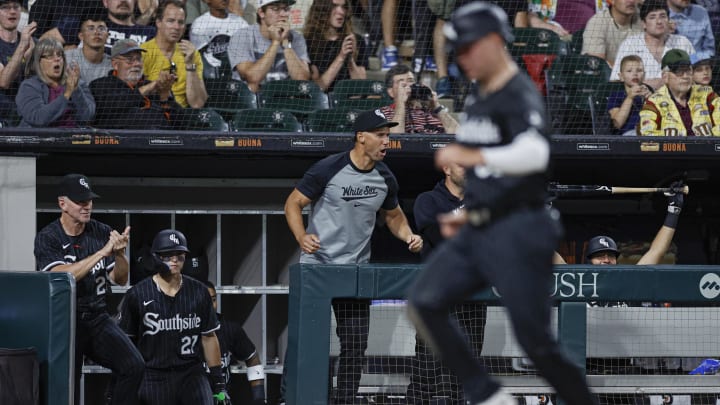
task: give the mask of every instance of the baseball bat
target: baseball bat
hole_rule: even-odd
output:
[[[548,188],[549,192],[557,196],[596,196],[635,193],[674,193],[681,192],[687,195],[689,192],[689,186],[685,185],[681,188],[663,187],[620,187],[601,185],[574,185],[550,184]]]

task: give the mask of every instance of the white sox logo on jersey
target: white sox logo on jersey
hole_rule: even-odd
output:
[[[143,323],[147,330],[142,335],[155,335],[160,332],[173,330],[180,331],[192,329],[200,327],[201,319],[200,317],[193,313],[186,317],[182,317],[178,314],[171,318],[160,319],[160,314],[149,312],[143,316]]]
[[[486,144],[498,144],[501,140],[501,136],[499,128],[489,119],[485,117],[481,117],[480,119],[469,119],[460,126],[456,134],[456,139],[462,142]]]

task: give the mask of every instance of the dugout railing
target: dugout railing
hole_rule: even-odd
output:
[[[22,272],[0,271],[0,348],[36,348],[39,365],[40,405],[73,405],[73,377],[74,359],[72,352],[75,340],[75,278],[68,273],[48,272]],[[13,381],[12,376],[5,376],[5,382],[29,385],[30,381]]]
[[[711,357],[720,355],[720,340],[715,337],[720,324],[718,318],[719,308],[714,307],[720,300],[720,269],[716,266],[620,266],[606,267],[582,265],[557,266],[553,284],[546,287],[557,303],[557,336],[565,351],[574,362],[584,369],[587,357]],[[368,299],[402,299],[420,268],[414,265],[303,265],[291,266],[290,275],[287,375],[287,403],[295,405],[328,405],[329,369],[331,352],[332,298],[349,297]],[[720,393],[720,375],[588,375],[588,382],[596,393]],[[500,376],[504,385],[513,393],[553,392],[546,382],[535,375]],[[486,331],[486,345],[495,346],[493,355],[522,357],[522,351],[512,344],[510,328],[504,328],[499,337],[505,343],[491,342],[490,334],[499,332],[490,327]],[[587,302],[671,302],[679,308],[661,306],[654,308],[637,307],[593,308]],[[472,299],[497,303],[498,298],[491,289]],[[593,313],[600,310],[606,311],[607,316],[597,317]],[[635,316],[645,310],[644,317]],[[371,320],[371,341],[373,333]]]

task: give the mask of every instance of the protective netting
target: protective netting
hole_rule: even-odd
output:
[[[712,367],[703,360],[719,356],[720,344],[714,336],[720,321],[720,310],[710,307],[674,306],[669,303],[638,303],[594,302],[587,306],[587,356],[586,371],[591,389],[598,394],[602,404],[661,404],[673,397],[674,404],[714,404],[720,390],[706,376],[689,374],[694,371],[700,374],[713,372]],[[406,314],[405,301],[396,300],[362,301],[334,300],[330,350],[331,360],[329,395],[332,403],[368,403],[451,404],[463,403],[463,393],[456,377],[433,356],[431,351],[418,337]],[[516,341],[503,308],[479,303],[467,303],[455,307],[452,316],[457,318],[477,356],[489,373],[502,382],[505,388],[523,403],[530,404],[555,403],[552,388],[539,375]],[[557,329],[557,311],[553,310],[552,330]]]
[[[227,2],[194,0],[84,0],[67,3],[56,0],[3,2],[0,13],[4,35],[0,45],[0,61],[9,74],[2,74],[0,114],[4,126],[29,125],[39,127],[63,126],[138,129],[312,132],[350,132],[358,111],[386,106],[393,115],[403,87],[417,81],[435,94],[417,88],[407,98],[406,131],[420,133],[454,133],[454,124],[439,113],[443,105],[456,121],[472,85],[463,76],[454,51],[447,49],[442,32],[443,23],[466,1],[372,0],[232,0]],[[612,7],[602,0],[548,1],[497,1],[506,12],[515,38],[507,44],[512,59],[528,74],[546,100],[554,133],[607,135],[639,132],[638,112],[651,92],[663,86],[661,54],[673,48],[684,49],[697,60],[714,60],[714,33],[720,22],[720,8],[714,0],[690,7],[693,17],[689,24],[671,7],[654,31],[644,30],[646,10],[636,0],[624,0]],[[144,49],[141,61],[126,45],[110,60],[113,44],[128,38]],[[706,69],[712,78],[693,80],[712,85],[717,79],[715,63],[695,66],[696,73]],[[696,134],[705,134],[696,112],[691,126]],[[42,80],[20,92],[22,81],[37,76]],[[623,72],[621,58],[632,54],[640,58],[627,61],[628,72]],[[30,37],[39,45],[41,38],[55,41],[32,49]],[[663,52],[654,55],[649,49],[664,43]],[[713,101],[707,98],[708,108],[701,111],[715,111]],[[397,79],[409,73],[413,77],[399,84]],[[645,83],[650,90],[632,90]]]

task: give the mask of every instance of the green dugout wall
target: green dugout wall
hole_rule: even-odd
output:
[[[287,404],[292,405],[326,405],[328,401],[328,377],[331,317],[331,299],[338,297],[352,297],[374,299],[402,299],[420,267],[413,265],[316,265],[296,264],[291,267],[290,274],[287,377]],[[569,265],[556,267],[554,280],[548,287],[548,293],[558,301],[558,337],[565,350],[578,365],[584,368],[587,350],[587,324],[586,315],[587,301],[634,301],[690,303],[698,307],[720,302],[720,268],[716,266],[612,266]],[[718,386],[717,376],[694,377],[690,382],[696,386]],[[497,301],[498,297],[490,290],[473,298],[478,300]]]
[[[0,272],[0,347],[9,348],[22,348],[33,347],[37,350],[40,367],[40,403],[44,405],[69,405],[73,403],[73,364],[74,360],[72,355],[75,336],[75,280],[69,273],[57,272]]]

